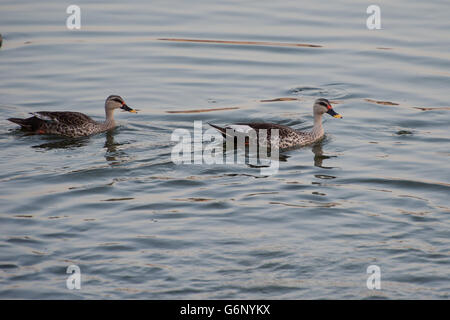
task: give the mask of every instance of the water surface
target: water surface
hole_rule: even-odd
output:
[[[448,2],[380,1],[382,30],[368,30],[366,9],[372,2],[260,1],[138,1],[98,3],[78,1],[82,14],[82,30],[70,31],[65,28],[67,2],[3,1],[0,7],[0,31],[4,39],[0,54],[0,146],[0,298],[43,299],[328,299],[332,298],[447,299],[450,291],[449,226],[450,159],[449,144],[450,26]],[[270,121],[306,130],[312,127],[312,102],[320,96],[331,100],[343,119],[325,118],[326,139],[314,145],[286,152],[277,174],[261,177],[259,169],[243,165],[175,165],[171,160],[171,133],[179,127],[193,131],[193,120],[223,124],[241,120]],[[27,116],[28,112],[44,110],[74,110],[102,120],[104,99],[111,94],[120,94],[139,114],[117,113],[118,128],[110,132],[79,139],[25,135],[5,118]],[[66,289],[66,268],[72,264],[79,265],[82,275],[82,290]],[[381,267],[381,290],[368,290],[366,268],[372,264]],[[172,113],[168,111],[225,108],[212,112]],[[194,42],[161,40],[157,39],[188,39],[229,41]],[[309,44],[314,46],[286,46],[281,44]]]

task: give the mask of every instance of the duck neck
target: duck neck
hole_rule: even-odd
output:
[[[114,113],[114,109],[110,109],[105,107],[106,121],[105,119],[104,126],[107,128],[111,128],[115,126]]]
[[[314,125],[311,131],[311,134],[315,137],[319,137],[323,135],[324,134],[324,130],[322,124],[322,114],[315,114],[314,117]]]

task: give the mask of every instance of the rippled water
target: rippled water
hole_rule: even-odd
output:
[[[0,298],[38,298],[241,299],[256,298],[295,299],[337,298],[448,299],[450,290],[449,226],[450,167],[449,163],[450,7],[449,2],[380,1],[382,30],[368,30],[366,9],[372,2],[262,1],[151,1],[106,3],[76,2],[81,8],[82,28],[78,32],[65,29],[67,3],[56,1],[38,2],[10,1],[0,3],[0,32],[4,38],[0,54],[0,148]],[[263,177],[258,169],[243,165],[175,165],[171,160],[171,134],[177,127],[193,131],[193,120],[223,124],[244,119],[270,121],[308,130],[312,125],[311,105],[318,96],[330,99],[344,119],[325,118],[326,139],[314,145],[286,152],[277,174]],[[108,94],[121,94],[130,106],[140,109],[139,114],[117,113],[118,127],[111,132],[80,139],[26,135],[5,119],[41,110],[70,110],[84,112],[99,120],[104,116],[103,103]],[[67,267],[72,264],[80,266],[82,277],[81,291],[66,289]],[[368,290],[366,268],[372,264],[381,268],[381,290]],[[169,41],[160,38],[218,40],[232,43]],[[173,111],[232,108],[214,112],[167,113]],[[309,44],[321,47],[285,46],[281,44]]]

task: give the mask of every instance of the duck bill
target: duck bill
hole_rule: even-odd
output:
[[[329,114],[335,118],[342,118],[342,116],[334,111],[331,107],[327,112]]]
[[[122,110],[127,111],[133,113],[137,113],[137,111],[129,107],[125,104],[123,104],[121,108]]]

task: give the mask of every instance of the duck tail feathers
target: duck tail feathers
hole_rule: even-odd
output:
[[[216,129],[225,136],[226,134],[226,129],[213,124],[208,122],[208,124],[212,127]]]
[[[21,126],[23,129],[32,130],[33,125],[32,118],[20,119],[22,118],[9,118],[6,120],[8,120]]]

